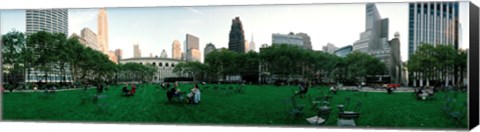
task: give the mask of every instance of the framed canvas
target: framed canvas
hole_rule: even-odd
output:
[[[349,2],[275,3],[167,5],[54,7],[0,8],[1,62],[1,122],[70,123],[80,125],[87,123],[104,124],[167,126],[175,128],[183,126],[227,127],[284,128],[305,128],[309,130],[328,129],[374,130],[379,129],[446,130],[470,130],[478,125],[479,101],[478,80],[479,10],[474,3],[467,1],[411,1],[403,2],[378,1],[374,2]]]

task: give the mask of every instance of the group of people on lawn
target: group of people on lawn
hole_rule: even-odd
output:
[[[122,95],[125,96],[129,97],[135,95],[136,90],[136,86],[133,84],[131,84],[131,89],[129,90],[127,89],[128,85],[129,84],[125,84],[123,88],[122,89]]]
[[[175,98],[180,100],[181,101],[183,100],[183,96],[184,92],[181,92],[179,88],[178,87],[178,83],[175,83],[175,84],[171,89],[170,86],[170,84],[166,83],[168,84],[162,84],[162,87],[166,87],[167,90],[169,87],[170,89],[166,92],[167,97],[170,102],[174,100]],[[188,103],[196,104],[200,103],[201,97],[201,93],[198,84],[195,84],[193,88],[191,88],[189,93],[185,96],[187,96],[186,101]]]

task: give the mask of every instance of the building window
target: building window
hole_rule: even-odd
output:
[[[167,67],[170,65],[167,63],[164,65]]]
[[[161,62],[157,64],[160,65],[158,66],[162,67],[162,63]]]
[[[171,67],[174,67],[176,65],[173,63],[172,62]]]
[[[151,64],[154,66],[156,66],[156,63],[154,62]]]

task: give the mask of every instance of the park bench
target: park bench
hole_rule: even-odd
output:
[[[286,114],[287,114],[286,119],[287,121],[292,115],[294,120],[304,115],[303,110],[304,106],[300,105],[298,105],[295,99],[295,97],[288,97],[290,98],[285,98],[283,101],[284,106]]]

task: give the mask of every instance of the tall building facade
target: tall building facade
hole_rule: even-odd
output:
[[[246,53],[250,51],[250,48],[248,40],[245,40],[245,51],[244,52]]]
[[[459,6],[458,2],[417,2],[413,3],[409,3],[409,21],[408,52],[409,57],[414,53],[419,46],[423,44],[444,45],[452,45],[458,49],[459,35]]]
[[[349,45],[342,47],[335,51],[334,54],[340,57],[345,57],[352,52],[353,47],[351,46],[353,45]]]
[[[31,34],[39,31],[43,31],[55,33],[63,33],[68,36],[68,9],[35,9],[33,10],[26,10],[26,34],[27,36]]]
[[[185,52],[186,61],[200,61],[200,56],[201,58],[199,47],[199,38],[190,34],[187,34],[186,37],[185,44],[184,48],[185,47],[184,54]]]
[[[101,47],[103,53],[108,54],[109,50],[108,31],[108,21],[107,17],[106,10],[105,8],[100,8],[98,14],[97,26],[98,32],[98,43]]]
[[[200,50],[196,49],[190,49],[188,52],[186,60],[189,61],[196,61],[200,62],[201,60],[201,55]]]
[[[168,58],[167,54],[164,48],[161,53],[160,58]]]
[[[204,60],[205,60],[208,54],[216,50],[216,48],[214,44],[210,43],[208,43],[204,49]]]
[[[228,49],[239,53],[244,53],[245,51],[245,39],[243,27],[242,23],[239,17],[235,17],[232,21],[231,29],[229,34],[229,38]]]
[[[28,36],[39,31],[44,31],[52,33],[62,33],[68,36],[68,9],[34,9],[32,10],[26,10],[26,30],[25,34]],[[63,81],[63,76],[60,68],[53,67],[47,74],[43,71],[33,68],[29,70],[31,70],[30,74],[25,74],[25,82],[37,82],[41,80],[44,82],[59,82]],[[69,66],[65,66],[65,82],[72,82],[73,80],[72,74]]]
[[[402,75],[397,71],[401,71],[400,47],[400,43],[398,38],[391,40],[393,41],[388,41],[389,23],[389,18],[381,18],[376,5],[372,3],[368,3],[366,6],[366,16],[365,31],[360,34],[360,39],[354,42],[352,49],[354,51],[359,51],[370,55],[378,59],[386,65],[387,71],[386,75],[389,75],[391,79],[390,82],[396,83],[400,83],[399,75]],[[396,35],[398,37],[400,36],[397,33]]]
[[[322,47],[322,51],[332,54],[334,54],[336,50],[340,49],[333,44],[329,43],[327,43],[327,45]]]
[[[174,40],[172,44],[172,58],[174,59],[181,60],[182,58],[181,44],[180,43],[178,40]]]
[[[296,35],[301,36],[303,40],[303,48],[305,49],[312,50],[311,39],[309,35],[305,33],[299,32],[301,33],[297,33]]]
[[[173,72],[174,67],[178,64],[180,63],[184,63],[185,62],[177,59],[164,58],[148,57],[142,57],[140,58],[130,58],[122,59],[118,62],[121,64],[131,63],[135,63],[145,65],[152,65],[157,67],[157,71],[151,79],[153,79],[150,81],[157,82],[164,82],[164,79],[170,77],[180,77],[180,75],[176,73]],[[122,79],[122,76],[118,77]]]
[[[116,49],[115,51],[115,55],[117,59],[117,62],[120,62],[121,58],[122,60],[123,55],[123,51],[120,49]]]
[[[402,72],[403,68],[402,67],[402,63],[400,51],[400,35],[397,31],[394,35],[394,37],[391,41],[390,39],[391,54],[390,55],[391,59],[390,59],[392,64],[388,67],[386,68],[389,68],[389,72],[391,73],[391,78],[393,82],[399,83],[403,83],[402,78]]]
[[[255,45],[253,38],[253,35],[252,34],[251,42],[249,44],[249,51],[254,51],[254,53],[256,48]]]
[[[281,34],[277,33],[278,34],[272,34],[272,45],[283,44],[299,46],[299,47],[303,47],[304,43],[303,42],[303,37],[299,35],[295,35],[294,33],[285,34]]]
[[[87,28],[83,28],[81,31],[80,38],[79,37],[81,44],[82,44],[95,50],[102,52],[100,47],[97,42],[98,42],[97,40],[97,36],[91,29]]]
[[[380,15],[377,8],[376,9],[376,5],[372,3],[368,3],[366,6],[366,20],[365,31],[360,34],[360,39],[353,43],[353,51],[358,51],[366,53],[371,52],[377,52],[374,50],[383,50],[388,47],[388,32],[389,22],[388,18],[381,19]]]
[[[134,52],[134,58],[140,58],[141,56],[141,51],[139,47],[139,46],[138,42],[137,44],[134,44],[134,50],[133,48]]]

